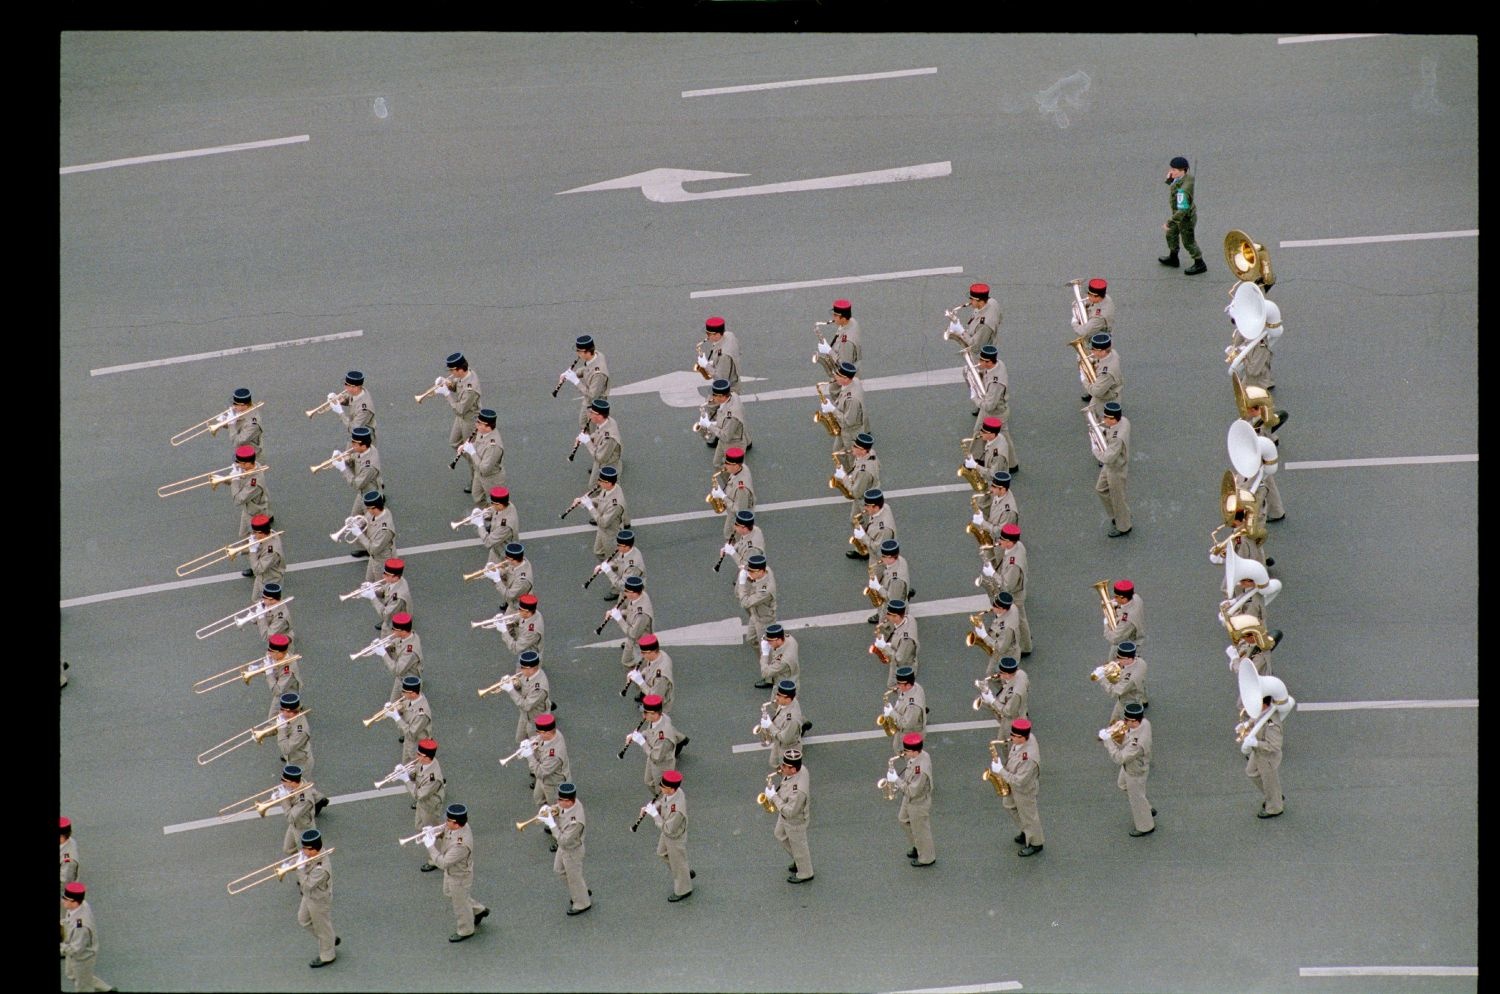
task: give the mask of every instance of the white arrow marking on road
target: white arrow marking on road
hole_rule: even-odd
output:
[[[666,405],[678,408],[697,408],[707,399],[705,381],[696,374],[682,370],[611,389],[611,396],[657,392]],[[963,382],[963,370],[957,367],[862,379],[865,392],[923,387]],[[816,388],[810,386],[739,395],[744,403],[816,396]],[[755,377],[741,377],[741,383],[762,380]]]
[[[654,632],[667,647],[693,645],[741,645],[743,640],[744,622],[737,617]],[[916,617],[968,614],[987,609],[989,600],[981,594],[911,604],[908,613]],[[781,619],[781,623],[788,632],[803,629],[863,624],[870,611],[865,609],[791,619]],[[612,640],[583,645],[579,648],[619,648],[619,642]]]
[[[648,200],[658,203],[672,203],[891,183],[952,175],[951,160],[882,170],[694,193],[684,190],[683,183],[743,177],[749,174],[713,172],[666,168],[659,168],[562,192],[556,195],[639,188]]]

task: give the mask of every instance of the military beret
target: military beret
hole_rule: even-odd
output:
[[[292,764],[283,766],[282,779],[293,782],[299,782],[303,775],[303,771],[302,767]]]
[[[555,728],[556,724],[555,716],[551,713],[543,713],[536,718],[533,723],[536,728],[541,731],[549,730]]]
[[[1117,419],[1121,417],[1123,413],[1122,405],[1116,401],[1108,401],[1103,406],[1103,416]]]
[[[683,782],[683,777],[681,773],[674,769],[664,770],[661,777],[661,781],[664,786],[668,786],[676,788],[681,786]]]
[[[642,651],[659,651],[660,645],[658,637],[653,633],[647,633],[638,638],[638,645]]]
[[[284,651],[290,646],[290,639],[285,633],[278,633],[270,636],[268,640],[268,647],[274,650],[280,651]]]
[[[1124,658],[1134,658],[1137,654],[1137,645],[1132,641],[1127,640],[1120,643],[1116,646],[1115,652],[1117,657]]]
[[[1135,588],[1133,582],[1127,579],[1116,581],[1113,587],[1114,592],[1118,595],[1130,597],[1133,593]]]
[[[994,596],[993,604],[1003,608],[1008,609],[1014,604],[1014,597],[1009,591],[1001,591]]]
[[[664,700],[661,695],[653,694],[648,694],[643,697],[641,702],[643,710],[657,712],[663,709]]]
[[[898,556],[900,551],[899,543],[894,539],[887,539],[882,542],[879,550],[882,556]]]
[[[467,806],[461,803],[453,803],[448,805],[445,810],[445,815],[448,820],[451,820],[462,826],[466,824],[468,819],[468,811]]]
[[[735,520],[736,524],[743,525],[747,527],[753,526],[755,520],[755,516],[753,512],[749,510],[741,510],[736,513]]]
[[[272,517],[265,514],[258,514],[251,518],[250,525],[252,530],[266,532],[271,530]]]
[[[293,692],[289,692],[281,695],[279,699],[279,708],[282,710],[299,710],[301,702],[300,694]]]
[[[854,444],[857,446],[868,450],[873,448],[874,443],[874,439],[872,435],[868,433],[860,433],[855,437]]]
[[[865,491],[863,495],[863,500],[864,504],[882,505],[885,499],[883,491],[877,488],[872,488]]]
[[[280,599],[283,589],[281,583],[269,582],[262,587],[262,595],[276,599]]]
[[[502,486],[492,487],[489,493],[491,500],[496,503],[504,503],[508,501],[510,496],[510,491],[505,487]]]
[[[300,836],[300,843],[303,848],[308,848],[316,850],[321,850],[323,843],[323,839],[321,831],[315,828],[311,828],[302,832]]]
[[[846,299],[838,299],[833,302],[832,309],[833,313],[849,318],[852,314],[852,305],[850,301]]]
[[[779,623],[773,623],[765,628],[765,635],[766,639],[779,638],[785,638],[785,631],[783,626]]]
[[[742,463],[745,458],[745,449],[738,447],[730,447],[724,453],[726,461],[731,462]]]
[[[1094,278],[1089,281],[1087,285],[1088,292],[1102,297],[1106,295],[1107,291],[1107,282],[1099,278]]]
[[[581,350],[594,351],[595,345],[592,336],[586,334],[578,336],[575,340],[575,350]]]
[[[570,782],[566,782],[559,785],[558,792],[559,799],[576,799],[578,792],[576,786]]]
[[[797,686],[795,681],[790,679],[783,679],[777,682],[776,693],[795,698],[797,690]]]
[[[721,333],[725,330],[725,319],[721,316],[711,316],[705,320],[705,331]]]
[[[1007,471],[1001,470],[994,473],[991,479],[992,485],[996,486],[1009,487],[1012,480],[1012,475]]]
[[[539,598],[533,593],[528,592],[517,598],[517,602],[520,607],[529,610],[535,611],[539,605]]]
[[[991,416],[984,418],[981,424],[981,429],[986,432],[997,433],[1003,428],[1003,422],[1000,418]]]
[[[982,283],[973,283],[969,289],[970,296],[977,299],[988,299],[990,292],[990,288],[988,284]]]
[[[512,542],[507,544],[504,549],[504,554],[509,558],[519,560],[524,558],[524,546],[519,543]]]
[[[1027,718],[1022,717],[1014,720],[1011,727],[1013,733],[1020,734],[1028,738],[1032,728],[1032,722]]]
[[[590,411],[596,413],[606,416],[610,413],[611,406],[608,400],[603,398],[596,398],[590,402]]]
[[[846,361],[841,361],[837,367],[836,372],[842,376],[851,378],[857,375],[857,368],[854,363]]]
[[[368,426],[361,425],[353,427],[350,432],[352,441],[368,445],[371,444],[373,434],[371,430]]]
[[[1008,523],[1002,526],[1000,534],[1003,539],[1015,540],[1019,540],[1021,533],[1019,526],[1014,523]]]
[[[404,559],[396,558],[385,559],[383,568],[385,573],[391,574],[399,577],[404,573],[405,565]]]
[[[1169,165],[1172,168],[1187,170],[1190,168],[1188,160],[1184,157],[1180,156],[1176,156],[1170,160]]]
[[[907,611],[907,602],[899,598],[887,600],[885,607],[886,613],[903,614]]]
[[[80,882],[75,881],[68,883],[64,889],[64,894],[68,899],[81,902],[85,898],[86,892],[86,886]]]
[[[363,502],[366,507],[383,507],[385,503],[385,497],[377,490],[372,490],[365,493],[363,497]]]
[[[635,534],[633,530],[629,529],[622,529],[617,532],[616,537],[616,543],[622,545],[633,545],[635,541]]]
[[[467,368],[467,359],[462,352],[456,352],[449,355],[445,361],[446,368]]]

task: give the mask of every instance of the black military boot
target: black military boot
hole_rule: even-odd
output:
[[[1201,274],[1207,271],[1206,265],[1201,257],[1194,261],[1192,265],[1184,270],[1184,275],[1194,275]]]
[[[1179,267],[1180,263],[1178,253],[1173,252],[1166,256],[1158,258],[1159,263],[1171,267]]]

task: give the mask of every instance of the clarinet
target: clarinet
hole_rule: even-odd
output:
[[[712,570],[716,573],[720,572],[722,564],[727,555],[727,552],[722,551]]]
[[[462,454],[461,447],[460,447],[454,458],[450,463],[450,471],[454,469]],[[477,435],[477,423],[476,426],[471,432],[466,441],[471,443]]]
[[[564,381],[561,377],[552,391],[551,395],[554,399],[558,396],[561,386]],[[569,371],[575,369],[577,365],[578,360],[575,356],[575,358],[569,367]]]
[[[627,739],[626,743],[617,754],[617,759],[623,760],[624,757],[629,747],[630,743]],[[642,717],[635,730],[637,732],[641,731],[647,724],[646,720]]]
[[[646,817],[646,812],[643,807],[638,817],[632,825],[631,830],[633,833],[637,831],[640,825]]]
[[[594,571],[582,584],[582,589],[588,589],[593,580],[598,576],[601,571],[597,566]]]
[[[568,456],[568,461],[573,462],[575,458],[576,454],[582,443],[582,439],[575,438],[575,443]]]

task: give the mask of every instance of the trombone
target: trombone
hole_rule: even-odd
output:
[[[513,753],[499,760],[500,765],[505,766],[511,761],[520,756],[526,751],[528,745],[533,752],[540,746],[541,742],[540,736],[534,736],[523,741],[522,745]]]
[[[172,446],[178,446],[205,433],[215,436],[217,431],[231,424],[237,420],[259,409],[264,405],[264,401],[256,403],[243,412],[237,412],[231,407],[173,436],[170,441]]]
[[[478,689],[478,697],[483,697],[493,693],[502,692],[507,692],[514,688],[521,677],[520,673],[512,673],[504,676],[498,681],[490,686]],[[500,764],[504,765],[508,760],[502,760]]]
[[[266,789],[220,809],[219,814],[221,818],[228,818],[239,813],[247,813],[252,809],[263,819],[269,810],[315,787],[314,782],[308,781],[289,791],[282,783]]]
[[[360,650],[349,655],[350,661],[378,654],[384,654],[388,648],[398,642],[402,636],[396,632],[381,638],[376,638]]]
[[[542,821],[545,815],[555,818],[561,813],[561,805],[556,805],[548,806],[544,805],[538,811],[537,815],[527,820],[515,823],[515,827],[518,832],[524,832],[526,826]]]
[[[286,665],[301,659],[301,653],[288,655],[279,661],[272,661],[268,655],[242,663],[237,666],[194,683],[193,688],[195,694],[202,694],[233,683],[237,680],[242,680],[247,686],[253,677],[267,672],[279,665]]]
[[[362,724],[367,728],[379,721],[386,718],[396,719],[399,715],[399,705],[395,702],[388,702],[370,717],[366,719],[362,719]]]
[[[327,399],[316,407],[305,412],[307,417],[311,418],[321,413],[331,410],[331,405],[336,401],[342,404],[349,402],[352,398],[346,393],[341,392],[336,394],[329,394]]]
[[[379,780],[373,782],[373,786],[377,789],[383,788],[400,778],[402,773],[409,777],[415,773],[420,765],[419,760],[415,759],[405,764],[397,764],[389,774]]]
[[[471,622],[471,629],[483,628],[498,631],[508,628],[519,620],[519,613],[502,615],[498,614],[490,618],[475,622]]]
[[[236,895],[274,878],[278,880],[306,865],[329,856],[337,849],[333,847],[320,851],[312,857],[300,855],[277,861],[234,880],[227,885],[229,894]]]
[[[371,580],[363,583],[356,589],[344,594],[339,594],[339,601],[344,602],[356,597],[361,597],[366,593],[376,589],[381,585],[382,581],[378,580]]]
[[[330,539],[335,542],[342,542],[354,545],[362,529],[356,529],[355,524],[361,520],[360,516],[352,515],[347,517],[343,525],[336,531],[330,534]]]
[[[347,461],[351,453],[347,448],[346,450],[336,453],[328,459],[316,465],[310,466],[310,471],[315,474],[323,469],[332,467],[335,463]]]
[[[233,627],[241,627],[266,615],[274,608],[266,606],[265,601],[259,601],[230,615],[210,623],[197,630],[195,636],[201,640]],[[288,605],[296,599],[293,595],[279,602],[277,606]]]
[[[1100,598],[1102,610],[1106,624],[1111,628],[1119,627],[1114,603],[1108,591],[1109,581],[1098,581],[1092,585]]]
[[[157,487],[158,496],[163,498],[176,495],[205,486],[215,490],[221,485],[255,473],[267,471],[268,467],[258,462],[248,470],[240,471],[232,464],[219,470],[213,470]]]
[[[264,539],[249,536],[221,547],[211,552],[182,564],[176,567],[176,575],[183,577],[220,562],[233,560],[239,555],[252,551],[258,542],[265,541],[282,536],[285,531],[277,530]]]
[[[837,437],[841,435],[842,428],[835,415],[825,413],[819,408],[814,414],[813,418],[814,422],[822,425],[830,436]],[[814,385],[820,404],[828,404],[832,402],[825,392],[829,384],[825,381],[821,381]]]
[[[265,738],[274,734],[287,723],[287,719],[279,714],[237,734],[200,754],[196,757],[198,765],[206,765],[227,754],[249,744],[258,744]],[[311,713],[311,708],[298,712],[298,717]]]

